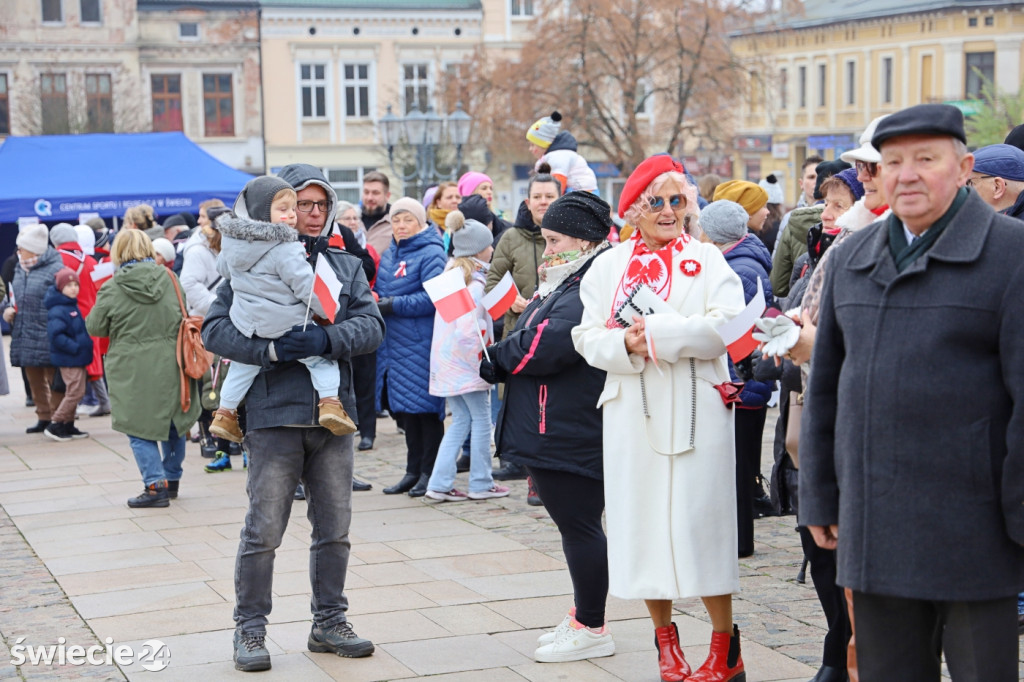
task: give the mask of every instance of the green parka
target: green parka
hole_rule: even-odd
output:
[[[180,435],[186,434],[199,417],[200,405],[197,382],[190,379],[192,399],[188,414],[181,410],[179,392],[179,371],[176,359],[176,337],[182,317],[172,280],[173,273],[165,267],[151,262],[141,262],[118,269],[113,278],[99,290],[96,303],[85,322],[90,336],[111,338],[105,365],[111,403],[112,426],[116,431],[147,440],[160,441],[167,440],[172,422]]]
[[[541,264],[545,245],[544,239],[540,232],[540,227],[534,224],[532,216],[524,201],[520,206],[515,225],[510,229],[504,231],[495,249],[488,274],[486,288],[488,292],[496,286],[507,271],[511,271],[513,279],[522,297],[529,300],[536,290],[539,280],[538,269]],[[520,315],[510,310],[505,313],[503,320],[504,324],[503,338],[509,334],[514,328]]]
[[[817,205],[795,209],[791,212],[789,220],[781,235],[773,256],[773,262],[770,279],[775,297],[785,297],[789,294],[791,274],[796,260],[808,250],[807,241],[807,235],[810,228],[821,221],[821,214],[823,210],[823,205]]]

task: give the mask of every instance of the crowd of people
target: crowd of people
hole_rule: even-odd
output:
[[[127,435],[145,487],[130,507],[167,507],[180,493],[187,436],[198,422],[209,474],[231,469],[233,455],[247,468],[249,505],[235,566],[234,663],[243,672],[271,668],[265,637],[271,606],[273,564],[296,497],[305,498],[312,530],[310,651],[362,658],[375,650],[347,621],[346,579],[353,492],[373,487],[354,477],[355,452],[374,449],[378,418],[393,418],[405,441],[405,473],[382,492],[446,503],[506,497],[505,479],[528,478],[530,504],[543,504],[561,534],[574,600],[561,624],[539,637],[535,660],[554,663],[613,655],[616,647],[604,613],[608,596],[644,600],[650,616],[662,681],[737,682],[747,678],[731,598],[739,589],[739,559],[754,554],[754,518],[792,513],[828,629],[815,681],[938,679],[943,654],[953,680],[1016,680],[1018,632],[1024,618],[1024,368],[1020,254],[1024,239],[1024,126],[1002,143],[968,153],[961,114],[947,105],[920,105],[871,121],[856,147],[829,161],[809,156],[801,170],[799,199],[788,213],[777,177],[759,182],[694,177],[667,153],[648,157],[631,172],[617,201],[620,231],[557,111],[537,121],[525,134],[537,165],[511,224],[495,210],[492,178],[473,170],[418,197],[394,199],[385,173],[366,173],[359,207],[340,200],[319,168],[299,163],[250,181],[229,208],[216,199],[159,224],[150,206],[132,207],[115,236],[104,223],[23,226],[18,236],[4,318],[12,327],[10,360],[22,373],[37,422],[26,429],[61,442],[89,436],[76,428],[76,416],[110,414],[113,428]],[[672,617],[674,600],[701,598],[712,628],[708,658],[698,667],[686,661]],[[737,355],[718,330],[763,297],[762,348]],[[464,284],[473,309],[452,321],[439,314],[424,284],[447,272]],[[199,319],[210,366],[203,377],[182,369],[182,320]],[[772,401],[779,400],[768,492],[761,474],[762,436]],[[486,295],[510,277],[517,291],[503,315],[491,316]],[[324,271],[337,283],[327,301],[313,293]]]

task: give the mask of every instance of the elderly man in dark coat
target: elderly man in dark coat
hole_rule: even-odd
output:
[[[1017,680],[1016,594],[1024,587],[1024,325],[1024,231],[1018,221],[996,213],[966,186],[974,161],[966,149],[962,114],[948,105],[919,105],[893,114],[879,124],[871,143],[882,152],[882,178],[894,215],[855,234],[837,247],[824,286],[801,437],[800,516],[823,548],[838,548],[838,583],[854,590],[859,673],[862,680],[939,680],[943,650],[953,680]]]

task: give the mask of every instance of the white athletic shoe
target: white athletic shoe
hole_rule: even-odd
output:
[[[570,627],[570,625],[575,615],[575,607],[573,607],[558,626],[552,631],[543,634],[539,636],[537,642],[539,646],[545,645],[554,642],[561,633]]]
[[[552,663],[574,661],[609,656],[615,654],[615,647],[614,642],[606,625],[597,632],[582,626],[577,622],[573,622],[550,643],[539,647],[533,655],[537,662]],[[580,629],[575,628],[580,625]]]

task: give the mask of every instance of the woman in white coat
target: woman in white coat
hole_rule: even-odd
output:
[[[733,416],[714,387],[730,380],[724,343],[715,329],[744,308],[742,285],[717,248],[690,238],[683,226],[697,211],[696,189],[685,179],[683,166],[667,155],[655,155],[641,163],[627,181],[620,198],[618,213],[636,228],[635,236],[595,262],[580,284],[584,318],[572,332],[575,347],[591,366],[607,371],[606,385],[597,405],[603,408],[604,469],[610,593],[621,598],[645,600],[655,627],[662,681],[745,681],[738,630],[732,622],[731,595],[739,590],[737,542]],[[677,630],[671,620],[672,600],[701,596],[713,623],[710,657],[692,676],[679,645]]]

